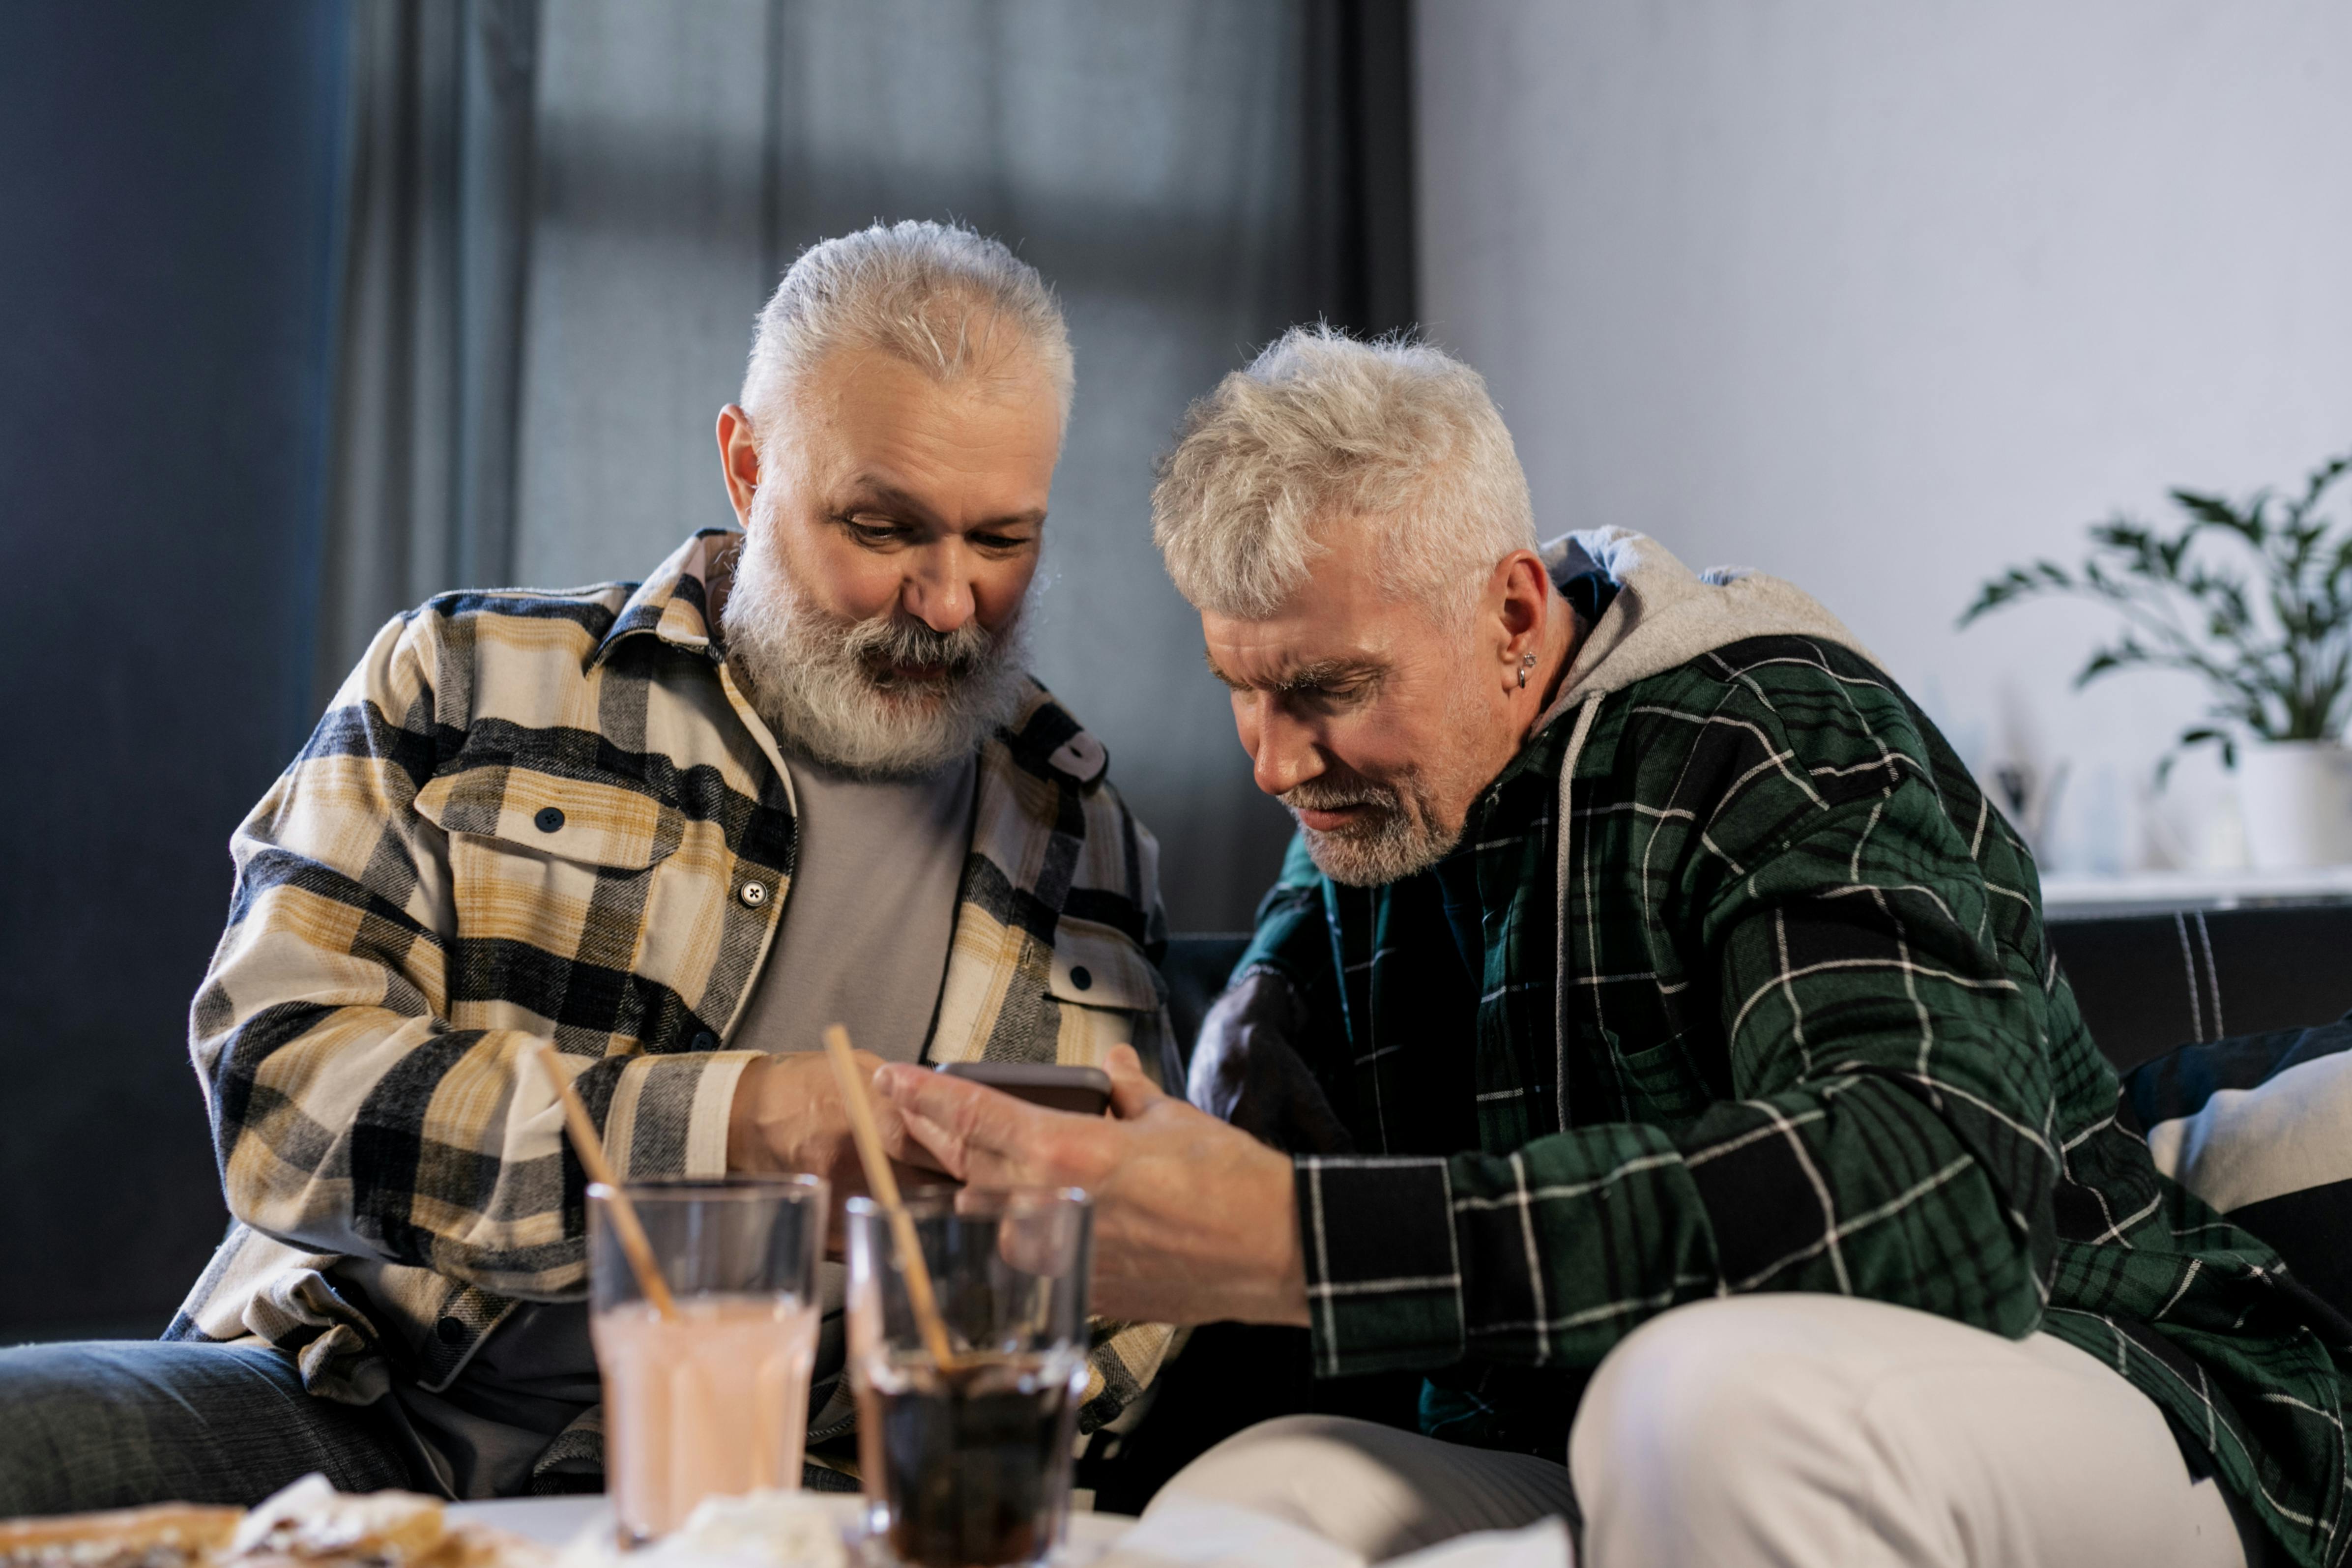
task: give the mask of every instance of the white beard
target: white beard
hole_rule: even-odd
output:
[[[1303,807],[1329,809],[1360,805],[1370,807],[1369,820],[1344,832],[1326,832],[1301,825],[1312,861],[1327,877],[1343,885],[1363,887],[1385,885],[1425,870],[1447,856],[1460,840],[1461,825],[1447,827],[1438,817],[1433,803],[1417,777],[1403,789],[1362,784],[1335,786],[1318,783],[1301,785],[1277,797],[1297,815]]]
[[[1026,694],[1025,602],[1008,626],[992,634],[973,619],[944,635],[896,612],[864,621],[837,616],[814,604],[793,578],[775,544],[779,530],[768,509],[755,505],[722,614],[729,660],[753,707],[779,738],[829,765],[867,778],[917,778],[935,773],[973,754],[989,735],[1015,718]],[[874,671],[907,664],[947,667],[950,673],[941,679],[898,682]]]

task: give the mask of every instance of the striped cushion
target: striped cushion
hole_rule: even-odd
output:
[[[2143,1125],[2157,1165],[2200,1198],[2275,1247],[2302,1281],[2347,1316],[2352,1316],[2352,1013],[2332,1025],[2187,1045],[2133,1071],[2124,1079],[2126,1099]]]

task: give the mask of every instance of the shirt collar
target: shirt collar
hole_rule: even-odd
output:
[[[698,531],[677,549],[632,594],[589,658],[590,668],[604,661],[619,643],[634,636],[650,634],[664,642],[716,659],[724,652],[709,616],[712,586],[741,536],[736,530],[709,529]]]

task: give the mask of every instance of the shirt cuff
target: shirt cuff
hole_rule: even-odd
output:
[[[1301,1155],[1295,1160],[1296,1190],[1307,1279],[1314,1370],[1320,1375],[1334,1376],[1399,1368],[1427,1369],[1457,1363],[1465,1352],[1464,1275],[1454,1226],[1449,1162],[1442,1158],[1371,1158]]]
[[[622,1072],[608,1107],[604,1131],[606,1154],[622,1181],[661,1176],[711,1178],[725,1175],[731,1106],[736,1087],[746,1066],[761,1054],[751,1050],[638,1056]]]

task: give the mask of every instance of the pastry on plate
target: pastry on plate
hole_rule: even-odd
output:
[[[228,1543],[244,1511],[234,1508],[171,1505],[54,1517],[0,1521],[0,1568],[196,1568]]]
[[[0,1568],[550,1568],[554,1553],[520,1535],[486,1525],[449,1521],[441,1500],[399,1490],[344,1495],[315,1473],[294,1483],[251,1510],[172,1505],[120,1511],[0,1521]]]

